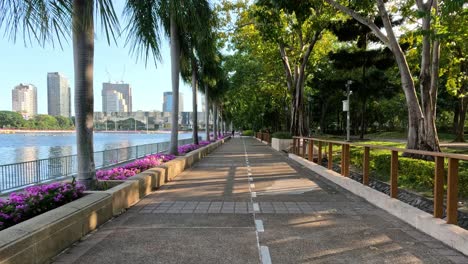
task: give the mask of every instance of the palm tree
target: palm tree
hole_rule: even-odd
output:
[[[16,40],[17,29],[22,27],[24,36],[33,37],[39,44],[43,45],[48,42],[54,43],[55,37],[61,45],[61,39],[69,36],[71,31],[73,41],[75,88],[75,125],[76,129],[78,180],[88,188],[92,186],[95,178],[95,170],[93,140],[93,114],[94,110],[93,85],[94,39],[94,7],[101,18],[102,25],[109,43],[119,25],[111,0],[98,0],[94,1],[86,0],[61,1],[57,0],[39,0],[35,1],[0,1],[0,28],[6,22],[5,30],[10,30],[10,37]]]
[[[162,25],[165,35],[169,37],[170,41],[172,91],[173,95],[172,99],[171,132],[171,141],[169,151],[172,154],[177,154],[178,134],[179,100],[178,96],[179,92],[179,76],[181,72],[181,62],[183,50],[193,51],[194,46],[186,42],[192,38],[187,36],[194,36],[206,31],[206,15],[204,14],[209,6],[207,0],[128,0],[126,5],[125,12],[129,18],[130,23],[129,26],[130,38],[136,51],[141,51],[147,56],[151,50],[157,62],[160,58],[159,47],[159,25]]]

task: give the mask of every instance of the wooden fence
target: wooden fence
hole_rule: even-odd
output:
[[[307,159],[313,162],[314,156],[314,150],[313,146],[316,145],[318,149],[317,158],[317,164],[321,165],[324,153],[328,161],[328,169],[332,171],[333,165],[333,145],[341,146],[341,175],[345,177],[349,177],[350,169],[350,146],[356,147],[360,147],[364,149],[362,175],[362,184],[369,185],[370,163],[370,152],[372,149],[385,150],[391,152],[390,169],[390,197],[396,198],[398,191],[398,153],[408,153],[425,156],[432,156],[435,162],[434,181],[434,187],[433,191],[434,197],[434,217],[439,218],[443,218],[444,194],[444,161],[448,158],[446,212],[447,216],[446,220],[448,224],[457,224],[458,194],[459,164],[459,160],[468,161],[468,155],[455,154],[449,153],[414,150],[398,148],[346,142],[325,140],[316,138],[300,137],[293,137],[293,143],[292,152],[297,155]],[[322,153],[322,149],[327,150]]]

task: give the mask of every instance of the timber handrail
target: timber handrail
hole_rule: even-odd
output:
[[[328,169],[332,171],[333,165],[333,145],[341,145],[341,175],[345,177],[349,177],[350,160],[350,146],[359,147],[364,148],[363,163],[363,175],[362,184],[369,185],[370,149],[383,150],[387,150],[391,153],[390,166],[390,197],[397,198],[398,190],[398,153],[408,153],[425,156],[431,156],[435,158],[434,181],[434,217],[439,218],[443,218],[444,188],[444,159],[448,158],[447,185],[446,220],[448,224],[457,224],[458,196],[459,160],[468,161],[468,155],[439,152],[434,152],[392,147],[380,146],[369,144],[353,143],[342,141],[338,141],[309,137],[302,137],[294,136],[293,139],[292,153],[301,157],[301,151],[303,158],[308,158],[309,161],[314,162],[314,147],[316,142],[318,149],[317,162],[320,166],[322,162],[322,146],[328,145]],[[306,154],[306,143],[308,146],[308,151]],[[303,142],[301,149],[301,141]]]

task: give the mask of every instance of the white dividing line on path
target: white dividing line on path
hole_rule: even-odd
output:
[[[257,203],[253,203],[253,210],[256,212],[260,211],[259,204]]]
[[[261,260],[262,264],[270,264],[272,263],[269,251],[269,248],[266,246],[261,246],[260,248]]]
[[[257,193],[253,191],[255,187],[254,183],[249,183],[249,191],[251,194],[250,202],[253,204],[253,211],[252,213],[256,228],[255,233],[256,237],[257,247],[259,251],[259,257],[262,264],[272,264],[271,259],[268,247],[266,246],[260,246],[259,233],[260,232],[264,232],[264,230],[263,221],[261,220],[256,219],[256,212],[260,212],[259,204],[254,202],[253,198],[257,198]],[[248,176],[249,182],[253,180],[250,176],[252,175],[251,170],[248,159],[248,155],[244,139],[242,139],[248,172]]]
[[[263,221],[261,220],[255,220],[255,223],[257,232],[264,232],[264,230]]]

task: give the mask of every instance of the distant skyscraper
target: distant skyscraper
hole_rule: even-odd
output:
[[[16,112],[20,112],[27,116],[32,116],[37,114],[37,89],[34,85],[30,84],[20,84],[12,90],[12,110]]]
[[[71,90],[67,78],[61,74],[57,72],[53,72],[47,74],[47,84],[48,106],[48,115],[58,116],[71,117]]]
[[[102,102],[103,112],[107,113],[114,112],[132,112],[132,90],[130,85],[125,83],[103,83],[102,96]],[[120,100],[117,104],[114,99]]]
[[[172,97],[173,93],[171,92],[164,92],[163,97],[163,112],[172,112]],[[179,112],[183,112],[183,94],[181,93],[179,93]]]
[[[201,97],[201,112],[205,112],[206,110],[206,102],[205,97],[203,94]]]

